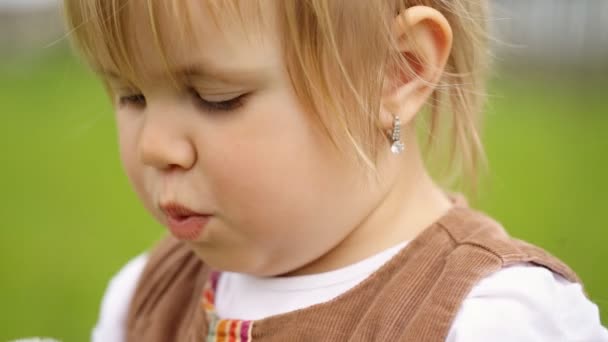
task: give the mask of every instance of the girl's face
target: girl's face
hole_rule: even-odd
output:
[[[239,28],[222,33],[202,6],[191,5],[193,35],[186,43],[166,46],[171,67],[184,72],[179,88],[173,87],[171,79],[162,76],[165,65],[157,52],[145,9],[134,9],[129,28],[140,51],[136,68],[144,75],[144,81],[131,85],[119,75],[109,76],[109,83],[117,95],[116,112],[121,158],[128,176],[145,207],[162,224],[167,224],[167,218],[160,207],[163,203],[177,202],[196,211],[213,215],[197,240],[185,242],[207,263],[221,269],[260,275],[277,275],[293,271],[318,259],[345,239],[380,201],[383,192],[370,186],[363,171],[340,156],[311,115],[297,102],[282,58],[280,44],[273,25],[268,25],[258,33],[244,34]],[[169,19],[161,16],[159,20],[165,42],[180,34]]]

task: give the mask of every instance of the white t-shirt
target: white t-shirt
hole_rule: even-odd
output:
[[[598,307],[586,298],[579,283],[572,283],[542,267],[524,263],[504,268],[480,281],[466,297],[455,318],[447,338],[447,342],[512,342],[563,341],[608,342],[608,331],[601,325]],[[218,315],[223,318],[254,320],[291,311],[327,301],[347,291],[362,281],[398,253],[408,243],[402,243],[362,261],[334,271],[310,275],[276,278],[263,278],[223,271],[219,279],[215,303]],[[100,316],[92,335],[93,342],[124,342],[124,328],[128,306],[135,289],[136,282],[143,270],[148,256],[144,253],[131,260],[111,280],[102,301]]]

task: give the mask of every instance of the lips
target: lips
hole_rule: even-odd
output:
[[[197,212],[191,209],[176,202],[169,202],[160,206],[163,211],[166,215],[179,218],[179,217],[196,216],[209,216],[209,214]]]
[[[171,202],[160,205],[160,207],[167,217],[167,224],[170,231],[175,237],[179,239],[192,241],[198,239],[211,216],[210,214],[198,212],[180,204],[175,202]]]

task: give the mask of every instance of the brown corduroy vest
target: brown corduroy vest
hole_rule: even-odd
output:
[[[127,341],[163,342],[174,341],[288,341],[445,341],[453,320],[462,302],[478,281],[503,267],[523,262],[529,262],[547,268],[571,281],[580,282],[576,274],[556,258],[539,248],[508,236],[500,224],[484,214],[468,207],[462,196],[457,196],[455,207],[415,238],[401,251],[364,281],[331,301],[295,311],[244,324],[240,321],[218,322],[207,314],[201,300],[203,290],[209,287],[211,271],[186,245],[170,237],[163,239],[152,251],[131,303],[126,323]],[[208,337],[209,330],[217,333],[212,337]]]

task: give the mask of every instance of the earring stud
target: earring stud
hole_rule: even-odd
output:
[[[399,154],[404,151],[405,147],[404,143],[401,140],[401,128],[399,116],[394,116],[392,134],[391,140],[392,140],[391,148],[390,148],[392,153],[395,154]]]

